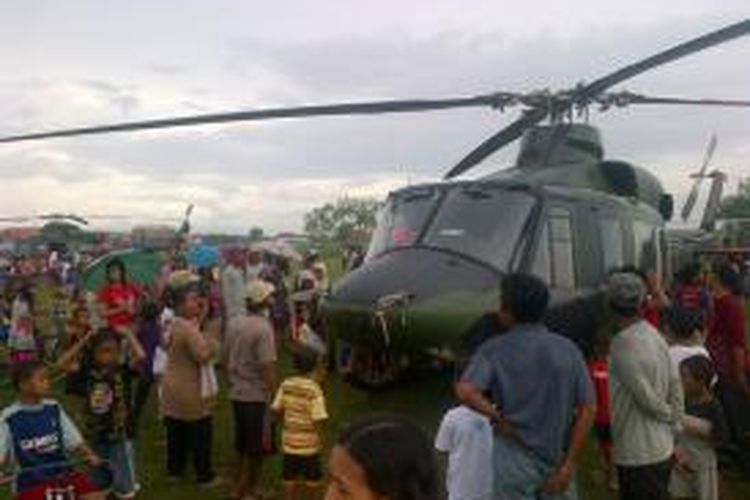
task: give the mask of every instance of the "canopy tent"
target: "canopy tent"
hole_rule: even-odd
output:
[[[83,276],[83,282],[86,289],[90,291],[97,291],[106,284],[106,265],[115,258],[120,259],[126,266],[128,281],[142,285],[149,285],[155,283],[165,262],[165,257],[161,252],[147,249],[128,249],[110,253],[92,262],[85,270]]]

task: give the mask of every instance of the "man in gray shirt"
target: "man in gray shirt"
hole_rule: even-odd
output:
[[[588,436],[595,413],[594,395],[591,381],[581,352],[572,341],[549,331],[541,322],[545,315],[549,299],[547,286],[536,277],[512,273],[502,280],[500,321],[509,331],[484,343],[478,350],[456,388],[457,395],[463,404],[490,418],[495,429],[494,464],[495,500],[567,499],[576,498],[573,477],[575,461]]]
[[[256,493],[262,467],[262,462],[267,450],[265,446],[270,420],[268,405],[276,389],[275,363],[277,359],[272,326],[266,315],[274,289],[272,285],[260,280],[254,280],[245,289],[246,314],[235,315],[229,321],[224,342],[224,359],[230,386],[229,395],[233,408],[237,462],[232,487],[232,498],[248,498]]]
[[[620,331],[612,341],[609,368],[610,396],[613,420],[613,460],[618,467],[622,500],[666,500],[670,498],[668,488],[670,473],[670,459],[674,450],[673,427],[679,422],[683,409],[682,388],[671,367],[667,344],[660,332],[643,319],[641,312],[646,291],[641,277],[631,273],[616,273],[609,280],[609,304],[616,317]]]

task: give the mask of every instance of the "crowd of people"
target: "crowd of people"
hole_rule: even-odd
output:
[[[598,441],[609,488],[625,500],[685,498],[715,500],[726,495],[729,488],[720,473],[725,465],[735,465],[747,476],[748,470],[750,392],[748,388],[745,309],[740,271],[730,265],[719,264],[707,275],[696,263],[682,270],[671,293],[661,288],[659,280],[634,269],[622,269],[609,277],[607,297],[613,320],[589,354],[588,361],[573,342],[548,330],[542,323],[549,299],[546,285],[533,276],[511,275],[503,279],[500,319],[507,332],[482,344],[458,379],[455,392],[463,405],[444,416],[435,446],[449,455],[448,481],[449,499],[568,499],[577,498],[575,472],[580,452],[592,430]]]
[[[317,320],[317,302],[328,284],[326,267],[314,252],[309,254],[287,292],[289,270],[282,258],[234,247],[228,252],[225,267],[190,269],[184,257],[175,254],[150,284],[132,282],[126,264],[116,257],[106,262],[106,283],[98,290],[86,291],[81,283],[68,284],[60,266],[45,266],[32,272],[21,268],[7,277],[4,344],[11,382],[18,400],[0,415],[0,464],[12,479],[17,499],[68,498],[67,493],[82,498],[101,498],[105,488],[119,498],[133,498],[140,489],[136,467],[136,439],[147,402],[156,394],[160,419],[164,426],[166,472],[171,481],[182,481],[190,462],[198,484],[211,488],[219,482],[213,466],[213,416],[219,391],[219,368],[224,370],[234,416],[236,467],[229,485],[233,499],[263,498],[258,485],[263,458],[274,452],[272,429],[276,420],[282,422],[286,496],[308,499],[307,490],[320,490],[322,478],[320,424],[328,417],[320,383],[325,347]],[[275,365],[279,346],[288,344],[297,374],[277,385]],[[58,380],[75,408],[70,418],[62,405],[49,397]],[[74,461],[65,464],[68,451],[99,474],[81,474]],[[39,308],[39,297],[52,294],[54,307]],[[52,319],[53,332],[43,334],[39,325]]]
[[[7,286],[7,358],[16,400],[0,414],[0,464],[20,500],[134,498],[140,491],[137,438],[149,400],[155,400],[164,436],[164,473],[170,483],[183,483],[189,471],[202,488],[227,490],[230,499],[269,498],[262,472],[267,457],[281,454],[283,499],[436,500],[446,490],[449,500],[576,499],[576,473],[583,450],[593,434],[599,444],[607,486],[626,500],[682,498],[719,499],[724,457],[750,471],[747,416],[750,406],[741,277],[731,266],[718,265],[708,274],[697,265],[681,270],[673,290],[664,290],[656,277],[630,268],[613,272],[608,281],[607,304],[612,320],[587,350],[544,326],[551,293],[534,275],[509,274],[501,282],[498,334],[483,343],[466,362],[456,362],[454,390],[458,405],[446,413],[433,441],[417,424],[402,416],[373,416],[342,429],[327,458],[324,427],[330,417],[325,388],[327,350],[317,302],[330,284],[326,267],[316,253],[309,254],[293,277],[285,260],[235,247],[225,255],[224,265],[192,270],[184,258],[172,255],[152,284],[135,284],[124,262],[115,258],[107,262],[105,285],[91,293],[53,267],[41,275],[12,277]],[[219,478],[213,462],[215,428],[214,416],[224,383],[232,414],[234,465],[229,478]],[[39,285],[52,288],[53,307],[47,307],[52,333],[39,336]],[[282,350],[291,360],[293,373],[282,379],[277,364]],[[59,380],[67,396],[62,404],[51,397]],[[445,482],[441,485],[438,455],[446,456]]]

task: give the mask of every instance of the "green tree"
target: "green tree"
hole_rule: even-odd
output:
[[[741,194],[726,197],[722,202],[720,212],[720,218],[750,218],[750,185],[749,183]]]
[[[305,230],[312,240],[314,244],[326,246],[341,246],[353,244],[360,245],[366,244],[375,226],[377,213],[381,205],[379,201],[367,198],[343,198],[334,203],[329,203],[313,209],[305,215],[304,220]]]
[[[726,197],[722,202],[719,217],[721,219],[741,219],[735,223],[731,223],[726,225],[727,236],[732,240],[738,243],[743,242],[750,242],[750,184],[747,184],[742,192],[736,195]]]

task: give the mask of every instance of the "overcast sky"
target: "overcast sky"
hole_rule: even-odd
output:
[[[256,2],[241,1],[131,0],[127,2],[28,0],[0,3],[0,134],[201,112],[359,99],[457,96],[497,90],[522,91],[573,86],[702,33],[750,16],[748,0],[683,0],[678,4],[665,0],[606,2],[599,0],[463,0],[336,0]],[[272,231],[301,228],[302,215],[313,206],[344,196],[380,196],[411,181],[435,180],[481,140],[515,117],[515,113],[476,109],[395,117],[333,118],[224,126],[79,138],[0,146],[1,216],[70,211],[86,214],[128,214],[138,218],[179,216],[188,202],[195,203],[194,221],[198,230],[245,232],[253,225]],[[659,108],[629,108],[590,117],[605,135],[607,155],[647,166],[682,200],[690,185],[688,175],[699,163],[711,133],[716,132],[720,140],[714,164],[730,174],[730,192],[735,190],[740,174],[750,176],[750,110]],[[750,99],[750,36],[633,79],[624,87],[637,93]],[[471,173],[478,176],[512,163],[515,148],[508,148]]]

